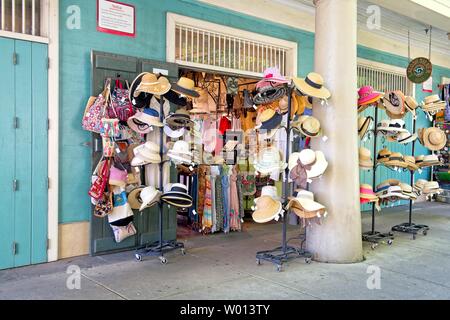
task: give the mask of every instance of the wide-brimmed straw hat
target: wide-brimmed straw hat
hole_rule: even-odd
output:
[[[291,124],[294,130],[308,137],[317,137],[321,135],[322,131],[320,121],[316,118],[312,116],[304,116],[306,115],[299,117],[299,120],[295,121]]]
[[[151,132],[153,126],[159,127],[163,127],[165,125],[160,122],[160,117],[158,111],[150,108],[144,108],[142,112],[138,111],[134,116],[130,117],[127,121],[128,126],[133,130],[141,134],[147,134]]]
[[[254,199],[255,203],[258,201],[261,196],[269,196],[276,201],[281,201],[281,198],[282,197],[278,196],[278,191],[276,187],[274,186],[265,186],[261,189],[261,193],[260,197]]]
[[[181,77],[178,81],[177,83],[172,83],[172,85],[171,89],[175,92],[182,95],[182,96],[186,96],[192,98],[197,98],[199,97],[199,93],[195,90],[195,85],[194,81],[190,79],[185,77]]]
[[[325,215],[326,209],[323,205],[319,203],[314,200],[314,195],[311,191],[301,190],[297,192],[296,197],[289,198],[289,202],[286,208],[293,212],[301,218],[306,219],[319,218]]]
[[[278,220],[278,217],[283,214],[283,210],[281,202],[275,200],[270,196],[261,196],[256,203],[255,209],[256,209],[252,215],[253,219],[256,223],[265,223],[269,222],[273,220]]]
[[[373,169],[373,160],[371,156],[371,152],[369,149],[362,147],[360,147],[359,152],[359,167],[363,169],[368,170]]]
[[[305,79],[293,78],[294,85],[299,91],[305,95],[321,99],[330,99],[331,95],[330,91],[324,87],[324,81],[321,75],[312,71]]]
[[[145,73],[142,78],[137,88],[133,95],[136,99],[142,92],[147,93],[155,95],[163,95],[167,93],[171,89],[171,85],[167,78],[162,76],[158,78],[155,74],[149,73]]]
[[[382,93],[376,92],[374,90],[371,86],[362,86],[358,92],[358,112],[362,112],[363,111],[369,106],[376,103],[380,100],[383,95]]]
[[[263,174],[270,174],[275,171],[281,171],[287,168],[287,164],[282,159],[280,151],[275,147],[269,147],[261,150],[258,154],[255,160],[254,164],[255,170]]]
[[[432,151],[435,151],[443,149],[446,146],[447,142],[447,136],[444,131],[439,128],[435,127],[429,127],[431,128],[427,128],[420,130],[419,131],[419,137],[422,144],[427,148]]]
[[[372,118],[370,117],[359,117],[358,120],[358,135],[360,139],[363,139],[365,135],[369,129],[372,122]]]
[[[395,91],[391,91],[386,93],[383,99],[383,103],[386,110],[387,115],[392,119],[400,119],[404,117],[406,111],[405,102],[405,97],[404,95],[401,91],[397,90]]]
[[[134,107],[140,109],[147,107],[148,107],[153,96],[154,95],[144,92],[140,92],[139,95],[135,96],[135,93],[137,89],[142,81],[142,79],[147,73],[145,72],[140,74],[133,80],[133,81],[130,87],[129,94],[129,99]]]
[[[413,187],[408,184],[404,183],[400,183],[400,186],[402,190],[402,194],[408,198],[412,200],[416,199],[417,197],[417,196],[413,191]]]
[[[137,166],[141,166],[149,164],[156,164],[161,163],[160,148],[158,145],[148,140],[146,143],[137,147],[133,151],[135,156],[131,162],[131,166],[135,167]]]

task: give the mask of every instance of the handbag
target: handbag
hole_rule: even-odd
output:
[[[126,226],[117,226],[111,225],[114,235],[116,243],[119,243],[128,238],[136,234],[137,232],[133,222],[131,222]]]
[[[102,129],[102,119],[105,115],[106,109],[110,95],[110,84],[111,80],[107,79],[105,83],[105,87],[103,92],[93,101],[93,97],[90,98],[86,106],[82,121],[82,126],[84,130],[90,131],[96,133],[101,133]]]
[[[113,209],[112,192],[108,192],[103,194],[102,198],[99,200],[95,206],[94,211],[94,216],[98,217],[99,218],[103,218],[107,216],[112,213]]]
[[[105,161],[103,157],[102,157],[98,163],[93,173],[92,172],[91,181],[91,185],[97,180],[98,176],[98,175],[100,168],[102,168],[105,163]],[[91,197],[91,204],[95,206],[98,202],[98,200]]]
[[[102,198],[106,188],[109,178],[109,161],[107,160],[106,159],[105,163],[102,168],[100,176],[95,180],[90,189],[88,193],[90,197],[96,200],[100,200]]]
[[[251,196],[255,194],[256,192],[256,179],[255,175],[246,174],[242,174],[242,192],[244,196]]]
[[[111,103],[107,109],[107,113],[110,118],[118,118],[122,122],[127,122],[130,117],[134,116],[135,112],[133,108],[132,104],[129,98],[129,85],[127,80],[126,83],[127,87],[128,88],[124,89],[121,81],[116,80],[116,85],[114,90],[111,96]]]

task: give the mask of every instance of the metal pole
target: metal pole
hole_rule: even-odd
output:
[[[378,115],[378,108],[376,105],[375,110],[375,115],[374,120],[375,124],[374,135],[374,142],[373,155],[374,159],[373,174],[373,182],[372,186],[374,191],[375,191],[376,185],[376,178],[377,158],[376,160],[377,152],[377,135]],[[376,207],[375,203],[372,203],[372,236],[375,232],[375,211]]]
[[[412,211],[413,201],[414,200],[410,199],[409,208],[409,226],[413,225],[412,224]],[[411,171],[411,187],[413,187],[414,183],[414,171]],[[417,119],[413,118],[413,131],[411,132],[415,133],[416,131],[416,120]],[[413,141],[412,144],[412,155],[414,158],[415,152],[415,141]]]
[[[159,188],[162,193],[163,191],[163,182],[164,176],[163,178],[164,170],[163,153],[164,133],[163,128],[160,128],[160,150],[161,162],[159,165],[160,176],[159,179]],[[161,257],[163,254],[162,250],[163,248],[163,206],[162,202],[159,202],[159,215],[160,241],[160,245]],[[164,118],[164,99],[161,95],[160,100],[160,120],[163,124]]]
[[[288,86],[287,94],[288,92],[288,115],[286,129],[287,132],[286,137],[286,149],[285,158],[287,162],[290,154],[290,143],[291,127],[290,120],[291,112],[292,92],[292,88]],[[286,206],[288,202],[289,184],[288,175],[289,177],[289,170],[288,166],[285,170],[284,185],[284,202],[285,200],[284,206]],[[283,239],[282,237],[283,243],[283,253],[286,254],[287,250],[287,214],[285,213],[283,220]]]

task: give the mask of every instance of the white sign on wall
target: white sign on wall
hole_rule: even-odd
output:
[[[136,35],[136,25],[135,6],[111,0],[97,0],[97,30],[101,32],[117,35],[135,37]]]

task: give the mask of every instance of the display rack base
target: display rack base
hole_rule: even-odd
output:
[[[420,225],[412,223],[402,223],[404,224],[397,225],[393,227],[392,226],[392,231],[394,231],[411,234],[413,235],[413,239],[415,240],[417,234],[421,234],[425,236],[427,235],[427,233],[430,229],[430,227],[426,225]]]
[[[300,248],[293,247],[288,245],[284,251],[282,246],[275,249],[266,251],[257,252],[256,256],[257,264],[260,265],[262,261],[267,261],[272,263],[277,266],[277,271],[280,272],[282,271],[282,265],[290,260],[304,258],[307,264],[311,263],[313,255],[310,253]]]
[[[135,253],[135,257],[137,261],[142,261],[144,256],[159,257],[161,264],[167,264],[168,260],[164,256],[164,254],[172,251],[180,249],[182,254],[182,255],[186,255],[184,244],[176,241],[167,241],[162,243],[162,245],[159,241],[150,245],[137,249]]]
[[[373,232],[368,232],[364,233],[362,238],[364,242],[369,242],[372,244],[370,248],[375,249],[381,242],[382,244],[393,245],[394,235],[393,233],[383,233],[375,231]]]

